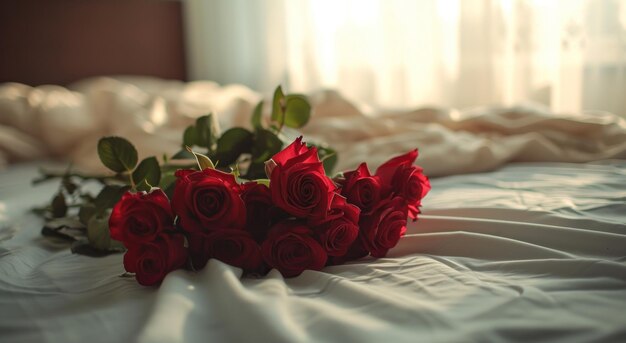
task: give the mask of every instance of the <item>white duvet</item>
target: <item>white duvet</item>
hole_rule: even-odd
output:
[[[29,208],[49,201],[58,186],[49,184],[33,188],[29,181],[36,176],[37,162],[9,166],[0,172],[0,342],[205,342],[209,341],[298,342],[457,342],[514,341],[609,342],[626,341],[626,122],[611,114],[556,115],[534,108],[500,109],[488,108],[462,112],[432,109],[376,116],[349,103],[333,92],[314,94],[315,113],[304,138],[328,141],[340,151],[340,169],[351,168],[363,159],[375,166],[393,154],[420,147],[420,162],[430,176],[464,174],[432,179],[433,190],[424,201],[423,214],[385,259],[365,259],[284,280],[275,270],[261,279],[241,278],[241,271],[214,260],[198,273],[179,271],[170,274],[159,288],[143,288],[132,279],[123,277],[122,254],[96,259],[75,254],[40,237],[41,220],[28,212]],[[180,144],[180,129],[210,109],[218,111],[223,127],[246,122],[249,110],[260,95],[238,86],[221,88],[211,83],[130,82],[101,78],[77,85],[74,90],[51,86],[35,88],[14,84],[0,86],[0,156],[6,163],[52,157],[68,159],[87,169],[98,165],[94,144],[102,134],[118,134],[130,138],[144,155],[176,151]]]

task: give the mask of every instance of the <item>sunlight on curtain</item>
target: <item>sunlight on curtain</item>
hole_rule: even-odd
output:
[[[579,112],[583,110],[605,110],[626,116],[626,0],[420,0],[369,0],[217,1],[205,2],[190,0],[187,5],[189,32],[196,32],[205,42],[192,38],[189,43],[192,49],[197,45],[207,47],[210,53],[190,53],[191,78],[208,78],[223,82],[240,82],[267,93],[274,84],[283,83],[292,91],[306,92],[321,88],[336,88],[352,99],[386,107],[439,105],[463,108],[484,105],[512,105],[524,102],[540,102],[559,112]],[[215,27],[199,28],[201,19]]]

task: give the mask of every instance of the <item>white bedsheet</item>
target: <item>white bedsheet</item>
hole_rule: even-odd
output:
[[[504,341],[613,342],[626,341],[626,162],[618,160],[586,164],[544,163],[511,164],[495,172],[432,179],[433,189],[424,202],[424,214],[387,258],[362,260],[316,272],[308,271],[296,278],[284,279],[275,271],[260,279],[240,278],[240,270],[213,260],[199,273],[180,271],[169,274],[160,288],[144,288],[131,279],[119,277],[123,272],[122,255],[94,258],[71,254],[67,249],[52,245],[38,235],[42,222],[27,211],[30,206],[47,201],[55,190],[54,184],[31,188],[28,181],[35,175],[34,165],[14,166],[0,172],[0,342],[209,342],[287,342],[326,341],[349,342],[467,342]]]

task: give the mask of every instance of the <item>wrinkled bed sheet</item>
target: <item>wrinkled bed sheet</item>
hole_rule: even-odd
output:
[[[408,233],[386,259],[369,259],[304,273],[299,277],[285,280],[275,270],[262,278],[241,278],[241,271],[214,260],[198,273],[179,271],[169,274],[160,288],[143,288],[131,278],[123,278],[122,255],[94,258],[71,254],[68,249],[50,244],[38,235],[42,221],[28,212],[30,206],[46,202],[57,188],[53,183],[33,188],[28,181],[37,174],[35,164],[13,166],[0,172],[0,342],[232,342],[243,341],[266,342],[495,342],[502,341],[609,342],[626,341],[626,161],[615,160],[585,164],[553,163],[515,163],[493,172],[445,177],[432,180],[433,190],[425,200],[422,219],[409,227]]]

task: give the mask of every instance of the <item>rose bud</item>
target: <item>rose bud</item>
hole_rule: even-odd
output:
[[[172,204],[172,210],[179,218],[178,225],[183,229],[191,233],[207,233],[218,228],[243,228],[246,222],[246,209],[243,201],[240,196],[241,188],[235,179],[234,175],[208,168],[201,171],[183,170],[178,170],[175,174],[177,178]]]
[[[154,189],[149,193],[143,192],[133,193],[127,192],[122,197],[114,206],[109,220],[109,227],[111,238],[122,242],[126,247],[154,240],[156,236],[165,230],[172,229],[174,224],[174,216],[171,210],[169,201],[164,192],[160,189]]]
[[[326,176],[323,166],[318,157],[316,148],[307,148],[300,137],[285,149],[273,156],[272,161],[273,168],[269,168],[271,184],[270,188],[273,203],[288,213],[298,218],[320,218],[325,216],[329,208],[336,187],[330,178]]]
[[[358,224],[360,211],[358,207],[347,203],[345,198],[336,194],[333,199],[330,211],[327,215],[324,222],[316,223],[310,223],[316,226],[313,228],[316,237],[329,256],[340,256],[346,253],[359,234],[359,229]]]
[[[419,213],[419,208],[422,198],[425,197],[430,189],[430,184],[427,178],[423,173],[422,168],[413,165],[418,155],[417,148],[405,154],[393,158],[383,164],[376,170],[376,174],[384,185],[390,185],[394,194],[402,197],[408,206],[408,214],[412,219],[416,220]]]
[[[327,255],[323,248],[312,236],[313,232],[307,225],[299,221],[289,220],[285,220],[275,225],[270,231],[267,238],[263,243],[261,247],[261,252],[266,263],[271,267],[279,270],[284,277],[291,277],[300,275],[305,269],[316,270],[321,270],[324,266],[327,259]]]
[[[396,197],[386,203],[370,215],[365,215],[361,216],[359,224],[360,224],[361,235],[359,237],[363,246],[373,257],[384,257],[389,249],[396,246],[400,238],[406,233],[407,215],[407,210],[405,202],[401,197]]]
[[[181,268],[186,263],[187,257],[187,252],[184,246],[184,237],[180,234],[172,234],[162,233],[153,241],[149,242],[145,242],[139,245],[133,246],[128,250],[124,256],[124,266],[126,270],[131,273],[135,273],[136,280],[142,285],[147,286],[159,284],[169,272]]]
[[[372,176],[370,173],[366,163],[362,163],[356,170],[347,172],[344,173],[344,179],[340,182],[341,190],[341,195],[347,198],[348,202],[355,205],[360,208],[362,212],[367,213],[372,211],[380,203],[382,190],[382,184],[379,176]]]

